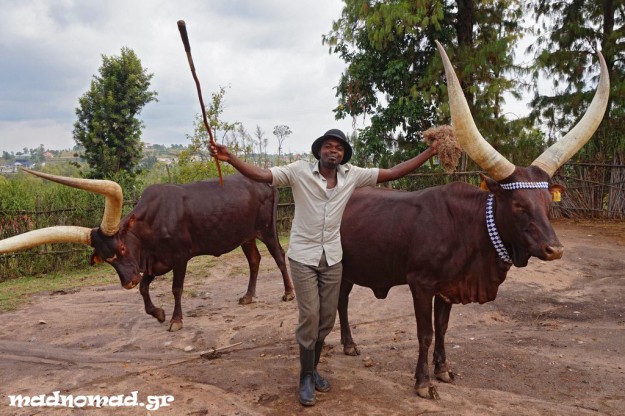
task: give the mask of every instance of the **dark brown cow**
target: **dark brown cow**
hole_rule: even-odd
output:
[[[166,319],[164,311],[154,306],[149,296],[149,285],[154,278],[173,270],[172,291],[176,302],[168,330],[175,331],[182,328],[181,298],[187,263],[191,258],[201,255],[219,256],[241,246],[249,263],[250,275],[247,293],[240,299],[240,303],[250,303],[254,295],[261,256],[256,246],[257,238],[265,243],[281,271],[285,288],[284,301],[294,299],[294,290],[286,267],[284,251],[279,243],[276,227],[277,191],[271,186],[252,181],[240,175],[225,177],[223,187],[215,179],[182,185],[161,184],[148,187],[133,210],[120,221],[122,197],[121,188],[114,182],[61,177],[24,169],[33,174],[66,185],[106,195],[105,213],[100,227],[92,228],[60,226],[37,230],[0,241],[0,253],[15,251],[53,242],[77,242],[94,246],[91,262],[104,261],[112,265],[117,272],[123,287],[129,289],[140,283],[140,292],[144,299],[146,312],[162,322]]]
[[[471,117],[457,79],[443,49],[438,45],[445,64],[455,135],[465,150],[493,179],[482,175],[489,191],[460,182],[413,192],[405,192],[370,188],[357,190],[349,201],[342,219],[343,275],[339,305],[342,344],[347,355],[359,354],[350,331],[347,311],[349,294],[354,284],[371,288],[377,298],[385,298],[392,286],[408,284],[412,294],[417,324],[419,351],[415,374],[416,380],[415,388],[420,397],[436,397],[436,391],[430,386],[428,351],[434,336],[434,374],[442,381],[451,381],[445,353],[444,339],[452,304],[484,303],[495,299],[499,287],[511,266],[524,267],[532,256],[545,260],[559,259],[563,253],[563,247],[557,238],[548,218],[552,198],[549,191],[563,191],[559,185],[547,186],[549,179],[562,163],[566,162],[592,135],[603,117],[609,92],[607,69],[601,55],[601,80],[595,97],[585,116],[572,131],[546,151],[528,167],[514,166],[493,149],[479,134]],[[431,328],[433,311],[435,331]]]

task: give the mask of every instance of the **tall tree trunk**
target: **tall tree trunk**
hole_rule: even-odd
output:
[[[614,17],[615,11],[614,0],[603,0],[603,29],[601,46],[610,75],[614,75],[613,71],[615,54],[613,40],[611,40],[613,34],[615,21]],[[612,102],[612,97],[610,96],[605,116],[605,118],[610,118],[610,109]]]

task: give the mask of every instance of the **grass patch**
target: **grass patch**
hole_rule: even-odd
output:
[[[11,311],[28,302],[32,299],[32,295],[39,293],[48,291],[53,292],[59,290],[69,290],[82,287],[110,284],[115,283],[119,284],[119,279],[113,269],[108,265],[103,264],[98,266],[69,271],[60,271],[43,275],[13,279],[0,283],[0,312]]]

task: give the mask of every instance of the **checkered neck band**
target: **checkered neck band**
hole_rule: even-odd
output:
[[[500,184],[500,187],[507,190],[524,189],[537,189],[541,188],[548,189],[548,182],[512,182],[514,183]]]
[[[512,263],[512,260],[509,255],[507,250],[504,245],[500,237],[496,226],[493,212],[494,196],[491,192],[488,196],[486,206],[486,224],[488,233],[490,237],[491,241],[501,260],[508,263]]]
[[[488,233],[490,237],[491,241],[501,260],[508,263],[512,263],[512,260],[499,235],[495,222],[493,210],[494,200],[494,194],[489,193],[486,205],[486,224]],[[514,183],[500,184],[502,188],[507,190],[522,189],[548,189],[548,182],[512,182]]]

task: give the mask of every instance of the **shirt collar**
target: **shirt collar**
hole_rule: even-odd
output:
[[[345,176],[344,175],[350,170],[351,164],[347,163],[343,165],[339,165],[338,170],[338,174]],[[313,173],[321,174],[319,172],[319,161],[316,161],[312,169]]]

